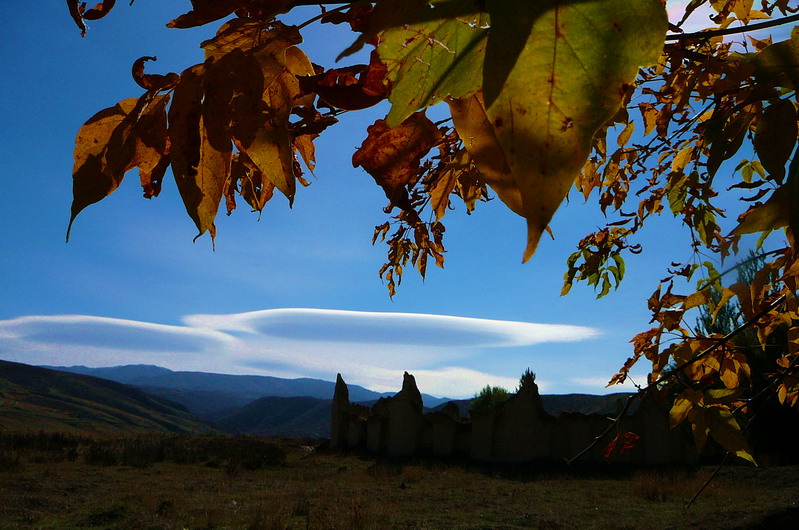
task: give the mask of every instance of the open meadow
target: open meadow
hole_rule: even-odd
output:
[[[495,467],[473,463],[426,460],[390,461],[366,455],[330,452],[308,440],[218,436],[150,435],[100,439],[39,433],[22,435],[0,434],[0,527],[5,528],[119,528],[142,529],[225,528],[657,528],[794,528],[799,514],[799,467],[756,468],[737,466],[724,468],[693,506],[685,510],[684,504],[700,487],[715,468],[642,470],[620,470],[608,467],[587,469]]]

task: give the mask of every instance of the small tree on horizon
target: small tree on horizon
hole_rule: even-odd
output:
[[[535,372],[531,371],[529,366],[523,373],[520,377],[518,386],[515,392],[518,393],[522,388],[527,387],[535,383],[536,376]]]
[[[504,388],[497,386],[486,385],[480,392],[476,393],[470,404],[470,413],[484,413],[489,412],[510,398],[511,394]]]

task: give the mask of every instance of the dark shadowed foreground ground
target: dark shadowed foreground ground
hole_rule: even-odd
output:
[[[473,464],[417,460],[397,463],[360,455],[311,450],[309,441],[208,436],[198,437],[159,435],[100,441],[39,434],[16,438],[0,435],[0,528],[128,528],[132,529],[233,528],[665,528],[799,528],[799,467],[727,467],[689,510],[683,503],[697,490],[714,469],[609,472],[608,468],[587,470],[494,468]]]

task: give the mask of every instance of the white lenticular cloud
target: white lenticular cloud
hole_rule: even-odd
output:
[[[519,377],[493,373],[520,356],[519,363],[529,363],[531,351],[525,347],[544,343],[585,341],[600,335],[597,330],[588,327],[493,320],[424,314],[366,312],[312,309],[273,309],[246,313],[222,315],[188,315],[183,320],[185,325],[171,325],[86,315],[28,316],[0,321],[0,359],[42,365],[84,365],[96,367],[129,364],[156,364],[170,369],[239,374],[274,375],[280,377],[312,377],[331,380],[338,371],[350,382],[380,391],[397,391],[406,370],[414,374],[423,393],[453,397],[469,396],[487,384],[514,389]]]
[[[0,322],[0,339],[13,339],[42,344],[87,346],[123,350],[172,351],[191,352],[204,350],[211,347],[228,345],[236,339],[227,334],[214,330],[167,325],[113,318],[79,315],[58,315],[56,316],[26,316]]]
[[[330,343],[363,343],[434,347],[441,348],[469,348],[526,346],[549,342],[569,342],[586,340],[600,335],[597,329],[570,325],[532,323],[425,314],[364,312],[354,311],[311,309],[272,309],[229,315],[190,315],[183,319],[188,326],[301,341],[316,341]]]

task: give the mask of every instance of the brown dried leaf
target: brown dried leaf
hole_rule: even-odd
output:
[[[104,0],[96,5],[92,8],[83,12],[82,17],[86,20],[96,20],[102,18],[108,14],[115,4],[115,0]]]
[[[87,29],[82,17],[81,8],[81,4],[80,0],[67,0],[67,4],[70,14],[74,21],[81,31],[81,37],[85,37],[86,31]]]
[[[228,16],[246,4],[246,0],[191,0],[193,9],[187,13],[181,15],[167,24],[167,27],[184,29],[203,25]]]
[[[315,147],[313,141],[319,135],[314,133],[313,135],[303,135],[295,137],[293,141],[293,145],[302,158],[307,168],[313,173],[316,165],[315,152]]]
[[[431,205],[436,215],[436,221],[440,220],[445,214],[450,201],[449,196],[454,191],[461,176],[471,169],[471,161],[466,150],[461,149],[433,183],[428,192],[430,196]]]
[[[414,114],[396,127],[388,128],[383,120],[378,120],[367,129],[368,136],[352,157],[353,167],[362,166],[383,189],[391,204],[409,213],[413,211],[408,198],[406,186],[417,179],[421,158],[425,156],[441,137],[440,130],[426,117],[425,112],[421,111]]]
[[[170,73],[166,75],[154,74],[144,74],[144,64],[148,61],[156,61],[158,57],[150,56],[143,56],[136,60],[132,67],[132,75],[136,83],[141,87],[147,90],[156,91],[166,90],[175,86],[179,80],[179,76],[175,73]]]

